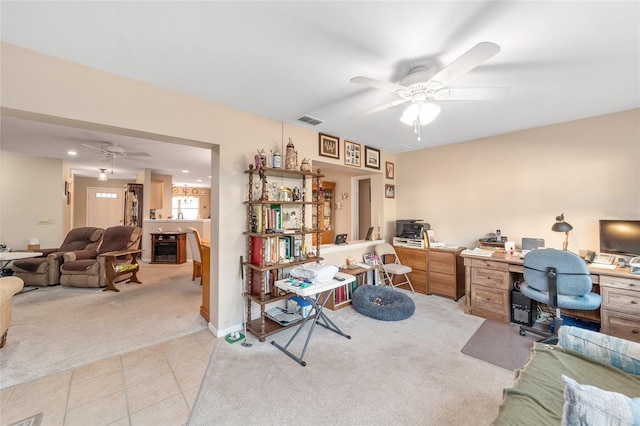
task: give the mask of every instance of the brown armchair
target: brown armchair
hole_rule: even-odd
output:
[[[142,228],[130,226],[114,226],[106,229],[103,235],[102,242],[97,250],[87,250],[68,252],[64,254],[64,261],[60,269],[60,282],[63,286],[80,287],[106,287],[105,290],[120,291],[115,287],[116,282],[127,280],[130,282],[141,283],[136,276],[139,269],[138,256],[143,251],[139,249],[141,240]]]
[[[42,249],[37,251],[44,253],[38,257],[18,260],[14,261],[12,267],[14,275],[22,279],[25,285],[30,286],[46,286],[60,284],[60,266],[64,260],[63,256],[64,252],[82,250],[92,250],[97,247],[104,232],[104,229],[95,227],[81,227],[70,230],[59,248]]]

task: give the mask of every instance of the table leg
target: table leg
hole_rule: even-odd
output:
[[[284,347],[274,341],[270,342],[279,349],[297,362],[302,366],[306,366],[306,362],[303,359],[307,349],[307,347],[316,325],[317,324],[349,339],[352,337],[344,333],[322,312],[327,302],[334,292],[335,288],[323,294],[324,298],[322,304],[318,305],[317,301],[310,297],[306,296],[304,297],[312,306],[315,310],[315,316],[313,320],[302,350],[300,356],[296,356],[287,349],[296,338],[304,326],[311,319],[311,314],[305,318],[296,331]],[[323,322],[320,322],[321,318]]]

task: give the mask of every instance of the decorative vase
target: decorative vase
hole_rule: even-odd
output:
[[[304,158],[301,163],[300,168],[301,171],[306,172],[310,172],[311,170],[311,166],[308,159],[306,158]]]

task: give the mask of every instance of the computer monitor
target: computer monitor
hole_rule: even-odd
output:
[[[640,220],[599,220],[600,252],[622,255],[633,256],[640,256]]]

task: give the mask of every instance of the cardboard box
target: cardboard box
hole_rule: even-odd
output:
[[[295,296],[287,299],[287,310],[298,313],[304,318],[305,318],[311,313],[312,309],[312,305],[307,301],[303,298],[299,296]]]

